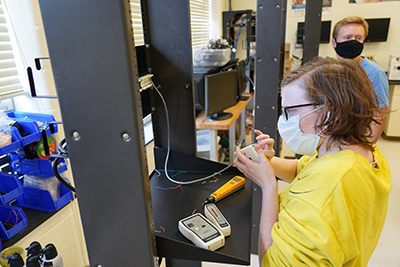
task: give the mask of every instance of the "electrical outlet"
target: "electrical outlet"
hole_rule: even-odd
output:
[[[374,56],[375,55],[367,55],[366,58],[372,61],[375,61]]]

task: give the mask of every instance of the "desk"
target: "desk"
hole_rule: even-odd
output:
[[[232,164],[234,157],[234,152],[236,147],[235,130],[235,122],[241,114],[241,138],[245,138],[245,122],[246,117],[245,114],[245,108],[251,99],[253,95],[253,93],[249,94],[245,94],[242,96],[248,96],[248,100],[240,101],[234,106],[225,110],[224,112],[228,112],[234,114],[231,118],[221,121],[210,121],[205,115],[205,111],[200,112],[196,119],[196,129],[201,130],[208,129],[210,138],[210,160],[218,161],[218,151],[217,134],[218,130],[229,130],[229,159]]]

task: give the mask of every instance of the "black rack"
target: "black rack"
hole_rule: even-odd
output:
[[[165,115],[161,99],[155,97],[153,122],[156,146],[164,149],[155,151],[156,168],[161,174],[161,180],[154,172],[149,178],[145,149],[136,57],[133,40],[128,1],[87,0],[84,4],[77,0],[40,0],[39,2],[67,140],[88,252],[92,266],[121,266],[133,259],[136,266],[155,266],[154,260],[156,255],[180,259],[190,259],[192,267],[199,260],[205,260],[243,264],[249,264],[251,238],[253,252],[259,235],[256,230],[259,220],[259,198],[251,199],[257,189],[248,183],[245,189],[220,202],[219,207],[232,225],[233,232],[225,247],[215,252],[199,249],[177,233],[177,219],[192,211],[192,207],[199,209],[202,199],[212,191],[214,184],[183,188],[182,198],[178,201],[164,193],[178,194],[176,190],[172,192],[154,189],[158,186],[168,186],[162,173],[165,151],[169,144]],[[196,159],[195,123],[193,87],[193,71],[190,40],[189,4],[176,1],[143,0],[142,4],[146,44],[151,44],[149,48],[155,84],[159,85],[168,107],[171,126],[171,163],[167,167],[174,172],[187,170],[190,177],[220,168],[220,164]],[[256,110],[256,127],[273,135],[276,123],[268,123],[277,119],[277,94],[282,38],[281,27],[270,27],[282,19],[286,0],[277,5],[265,0],[258,0],[257,6],[264,6],[261,12],[257,11],[257,21],[269,29],[261,28],[263,34],[256,34],[262,46],[269,42],[257,57],[257,72],[261,73],[257,83],[268,87],[259,86],[255,95],[261,99],[255,104],[262,107]],[[248,17],[248,33],[254,33],[253,16],[250,10],[245,12]],[[221,182],[230,178],[238,171],[233,169],[220,177]],[[175,211],[178,202],[185,207],[182,213]],[[161,224],[167,230],[162,233],[154,233]],[[279,41],[272,40],[280,35]],[[253,37],[247,39],[248,45]]]
[[[228,34],[228,29],[233,28],[246,27],[246,39],[245,37],[247,52],[247,57],[251,56],[250,55],[250,51],[251,43],[256,41],[256,16],[254,10],[240,10],[236,11],[229,11],[223,12],[223,37],[229,41]],[[244,15],[246,16],[244,24],[238,23],[231,23],[232,18],[234,19],[236,18],[240,23],[239,18]]]

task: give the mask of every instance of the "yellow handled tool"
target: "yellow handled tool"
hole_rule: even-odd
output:
[[[214,203],[219,201],[224,198],[241,189],[244,188],[245,184],[245,178],[238,176],[236,176],[230,180],[210,195],[203,204],[204,205],[208,203]]]

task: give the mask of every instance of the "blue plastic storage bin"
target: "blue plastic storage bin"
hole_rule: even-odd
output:
[[[21,146],[24,146],[39,140],[41,139],[41,133],[38,125],[36,121],[29,119],[23,119],[13,118],[13,120],[14,120],[20,124],[22,128],[25,135],[23,136],[17,131],[20,137],[21,142]],[[14,128],[16,127],[11,127]]]
[[[15,127],[10,127],[11,141],[12,141],[11,144],[5,146],[0,148],[0,155],[2,155],[7,154],[16,150],[20,148],[21,146],[21,138],[18,131]]]
[[[12,112],[7,113],[8,117],[12,118],[12,119],[16,118],[25,119],[35,120],[35,121],[39,122],[39,128],[42,129],[42,127],[47,128],[46,130],[46,134],[49,135],[53,134],[48,127],[49,123],[54,122],[55,122],[55,117],[49,114],[33,113],[17,111],[14,111]],[[53,124],[54,128],[54,133],[58,132],[58,127],[55,123]]]
[[[0,172],[0,193],[1,191],[0,200],[0,204],[4,205],[22,194],[22,185],[20,181],[17,176],[13,174],[9,174]]]
[[[64,206],[72,200],[73,200],[73,194],[71,190],[64,186],[65,185],[60,184],[60,198],[55,201],[48,190],[45,190],[27,187],[23,187],[23,194],[17,198],[17,205],[23,207],[49,212],[55,211],[59,209]]]
[[[45,178],[54,177],[55,175],[52,166],[52,161],[44,159],[37,158],[32,160],[28,159],[22,159],[22,156],[12,153],[10,155],[11,161],[11,165],[14,171],[18,172],[18,173],[30,175],[37,176]],[[64,159],[60,159],[58,167],[58,172],[61,173],[65,172],[67,170],[67,166]]]
[[[23,211],[20,207],[11,206],[7,205],[0,205],[0,235],[1,239],[8,239],[12,237],[16,234],[22,229],[27,226],[27,219]],[[7,228],[6,229],[5,224],[12,226],[11,228]]]

